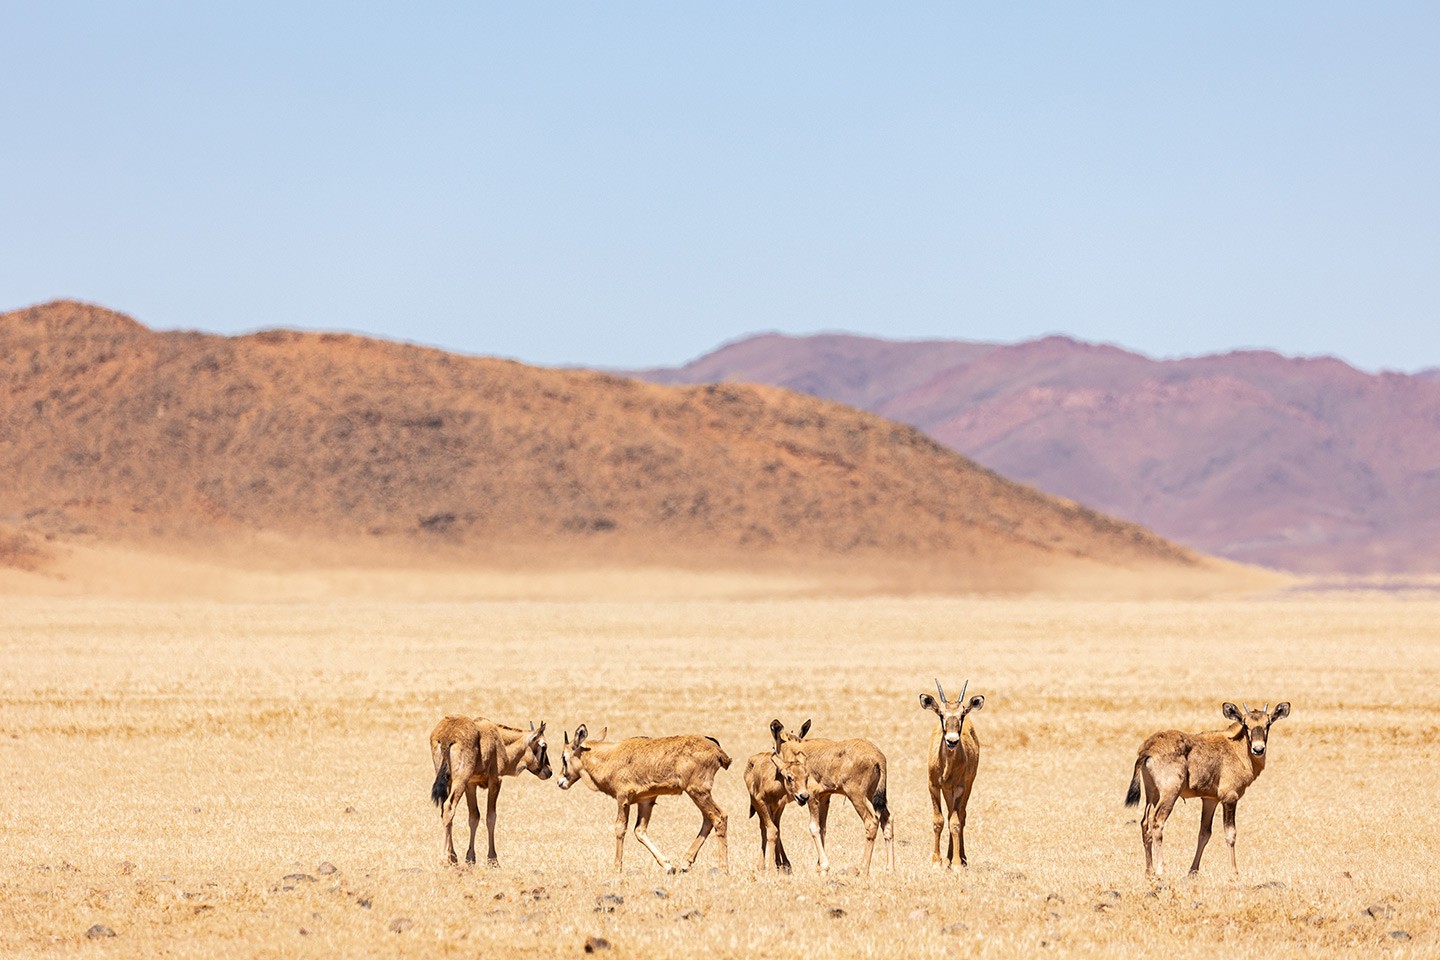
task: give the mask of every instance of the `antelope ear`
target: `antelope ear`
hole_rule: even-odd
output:
[[[936,713],[940,713],[936,700],[933,696],[923,692],[919,697],[922,708]]]
[[[543,735],[545,731],[546,727],[546,721],[542,720],[538,728],[537,733]]]
[[[1239,708],[1233,702],[1225,702],[1222,706],[1222,714],[1228,719],[1234,722],[1245,724],[1246,720]]]
[[[778,719],[772,719],[769,727],[775,746],[775,750],[778,751],[783,732],[783,723]]]
[[[967,712],[971,712],[980,710],[984,707],[985,699],[983,695],[976,695],[970,699]]]
[[[1290,712],[1290,703],[1287,701],[1277,704],[1271,715],[1270,720],[1272,722],[1289,716]]]
[[[568,730],[563,731],[564,743],[568,747],[570,743],[570,739]]]
[[[811,719],[807,719],[801,726],[798,739],[803,740],[807,734],[811,726]]]
[[[576,750],[580,749],[588,734],[588,730],[586,725],[582,724],[576,729],[573,745]]]

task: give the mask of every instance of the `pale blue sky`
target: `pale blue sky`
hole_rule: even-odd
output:
[[[680,362],[748,331],[841,329],[888,336],[1014,340],[1056,331],[1168,356],[1260,345],[1292,353],[1333,353],[1368,369],[1440,366],[1440,3],[1429,2],[1001,3],[305,4],[81,3],[61,1],[0,7],[0,310],[62,296],[101,302],[154,325],[230,332],[275,326],[348,329],[536,362],[628,366]]]

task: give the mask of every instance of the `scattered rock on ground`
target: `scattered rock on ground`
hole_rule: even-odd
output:
[[[85,936],[90,939],[112,938],[116,936],[115,931],[107,926],[98,923],[93,925],[85,932]]]
[[[1374,919],[1378,919],[1391,916],[1394,912],[1393,908],[1386,904],[1376,903],[1366,908],[1362,913],[1369,916]]]
[[[846,916],[846,912],[843,908],[835,907],[828,910],[828,915],[832,918],[842,918]]]
[[[328,861],[324,861],[316,867],[316,873],[320,875],[332,875],[338,872],[338,868],[332,863]]]
[[[611,943],[604,937],[587,937],[584,946],[584,953],[593,953],[611,949]]]
[[[397,916],[390,921],[386,929],[393,933],[401,933],[410,929],[413,925],[413,920],[405,916]]]
[[[1411,935],[1407,931],[1401,930],[1392,930],[1387,935],[1390,939],[1400,941],[1407,941],[1411,939]]]
[[[691,920],[703,918],[704,914],[701,910],[692,908],[684,911],[678,914],[678,919],[685,920]]]

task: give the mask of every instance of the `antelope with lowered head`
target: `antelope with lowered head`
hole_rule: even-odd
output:
[[[559,788],[566,789],[582,779],[590,788],[617,800],[615,867],[617,874],[622,870],[623,845],[631,805],[636,806],[635,835],[667,873],[675,873],[675,868],[648,837],[648,826],[657,797],[685,793],[702,813],[702,822],[698,835],[686,853],[684,870],[692,867],[705,840],[714,828],[721,866],[728,871],[727,818],[711,796],[714,778],[719,769],[728,769],[732,760],[714,738],[690,735],[657,738],[633,737],[612,743],[588,739],[588,730],[583,724],[576,729],[573,741],[567,732]]]
[[[947,865],[953,870],[968,865],[964,842],[966,810],[978,768],[980,753],[980,742],[969,714],[983,708],[985,697],[977,695],[966,702],[967,679],[960,698],[952,702],[947,700],[940,682],[935,679],[939,700],[927,693],[919,695],[922,707],[936,714],[939,720],[930,740],[928,764],[929,788],[932,801],[934,841],[932,864],[939,866]],[[948,821],[949,840],[945,857],[940,856],[940,838]]]
[[[1191,734],[1169,729],[1146,738],[1140,749],[1125,802],[1127,807],[1138,804],[1143,781],[1146,802],[1140,824],[1148,877],[1163,875],[1163,836],[1165,824],[1178,798],[1202,798],[1200,830],[1191,875],[1199,872],[1202,855],[1210,838],[1215,806],[1223,804],[1225,833],[1233,871],[1239,875],[1235,856],[1236,804],[1265,768],[1270,725],[1290,714],[1290,702],[1281,702],[1270,712],[1268,702],[1260,711],[1226,701],[1221,713],[1232,722],[1226,730]]]
[[[769,871],[772,859],[777,870],[789,872],[791,867],[780,837],[779,827],[781,815],[789,799],[780,770],[777,754],[772,750],[753,754],[748,760],[744,776],[750,799],[750,817],[758,817],[761,836],[761,871]]]
[[[783,724],[777,718],[770,725],[778,767],[788,797],[801,806],[810,805],[811,829],[821,873],[829,872],[829,864],[824,845],[824,827],[830,798],[837,793],[844,794],[851,802],[865,825],[866,844],[859,872],[868,876],[877,833],[884,832],[889,870],[894,870],[893,828],[886,798],[887,764],[884,755],[874,743],[866,739],[830,740],[805,740],[811,721],[804,722],[798,736],[784,731]]]
[[[432,787],[432,799],[441,809],[445,856],[450,863],[458,862],[452,835],[453,818],[462,792],[468,803],[470,840],[465,862],[476,863],[475,841],[479,820],[476,788],[487,788],[488,866],[498,866],[495,833],[497,802],[503,778],[527,771],[544,781],[552,776],[544,733],[545,721],[536,729],[532,721],[528,732],[480,718],[448,716],[440,721],[429,736],[436,777]]]

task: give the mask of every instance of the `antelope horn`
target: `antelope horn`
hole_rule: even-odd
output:
[[[963,705],[965,701],[965,695],[968,688],[968,678],[964,681],[964,685],[962,687],[962,692],[961,696],[957,702]]]
[[[1250,709],[1246,703],[1242,702],[1242,707],[1247,715],[1250,711]]]
[[[529,725],[530,730],[532,733],[535,729],[535,728],[533,720],[530,720]]]
[[[942,702],[946,702],[946,698],[942,687],[937,677],[935,683]]]
[[[1268,701],[1267,701],[1262,709],[1262,712],[1266,713],[1268,716]]]

